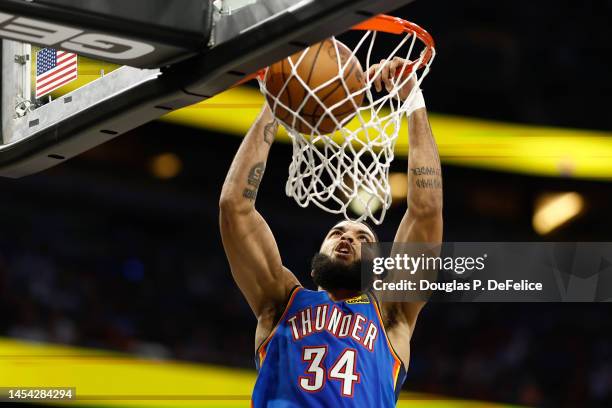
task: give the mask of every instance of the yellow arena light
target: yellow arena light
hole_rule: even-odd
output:
[[[608,132],[521,125],[431,113],[430,118],[443,163],[449,164],[545,176],[557,176],[605,180],[612,180],[612,132]],[[162,120],[172,123],[202,128],[216,132],[243,136],[253,122],[263,103],[263,97],[256,89],[247,87],[236,87],[208,100],[168,114]],[[407,123],[405,123],[397,142],[395,151],[398,156],[406,156],[408,151]],[[287,133],[281,130],[278,141],[290,142]]]

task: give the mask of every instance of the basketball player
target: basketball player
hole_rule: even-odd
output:
[[[304,289],[293,273],[284,267],[273,235],[265,220],[255,208],[257,191],[263,176],[267,157],[278,126],[269,108],[265,106],[246,135],[234,159],[224,184],[220,201],[220,225],[223,243],[231,268],[232,275],[258,320],[255,337],[256,364],[259,371],[252,398],[253,407],[394,407],[405,377],[410,354],[410,342],[419,313],[425,303],[378,303],[371,292],[360,293],[360,244],[378,240],[373,231],[364,223],[341,221],[328,232],[312,262],[311,275],[319,291]],[[442,243],[442,188],[440,162],[421,92],[417,89],[418,95],[409,113],[409,167],[407,173],[409,183],[408,208],[397,230],[394,242],[417,242]],[[391,89],[395,72],[402,68],[404,61],[397,58],[389,62],[381,62],[383,70],[373,81],[376,90]],[[412,82],[400,90],[399,97],[406,98],[412,87]],[[371,77],[379,64],[367,72]]]

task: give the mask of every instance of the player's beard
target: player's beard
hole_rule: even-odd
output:
[[[328,291],[345,290],[360,292],[369,287],[369,283],[362,282],[361,269],[361,265],[360,261],[346,263],[334,260],[326,254],[318,253],[312,258],[311,267],[313,280],[316,285]]]

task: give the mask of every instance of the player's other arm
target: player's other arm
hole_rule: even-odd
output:
[[[299,284],[295,276],[283,266],[277,245],[271,230],[261,215],[255,208],[255,202],[259,186],[263,176],[270,147],[279,126],[266,104],[243,140],[230,168],[224,183],[220,199],[220,227],[223,245],[228,259],[233,277],[256,316],[260,318],[265,314],[274,314],[285,302],[291,289]]]

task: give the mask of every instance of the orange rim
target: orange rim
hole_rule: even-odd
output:
[[[430,61],[433,55],[435,44],[433,37],[423,28],[416,24],[400,18],[381,14],[362,22],[352,27],[352,30],[385,32],[386,33],[399,35],[409,33],[414,33],[420,41],[424,43],[426,47],[423,51],[423,59],[420,68],[426,66]],[[264,79],[267,68],[264,68],[245,77],[233,86],[237,86],[255,78]],[[408,65],[411,67],[414,63]]]
[[[423,28],[416,24],[397,17],[381,14],[360,23],[352,27],[353,30],[376,31],[399,35],[409,33],[414,33],[420,41],[424,43],[426,47],[423,52],[423,59],[421,67],[426,66],[430,61],[433,55],[435,44],[433,37]]]

